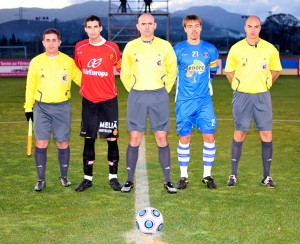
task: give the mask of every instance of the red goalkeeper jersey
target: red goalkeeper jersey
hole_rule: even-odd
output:
[[[114,65],[119,73],[121,65],[120,51],[116,43],[106,41],[103,37],[102,40],[99,44],[95,45],[91,44],[88,39],[78,42],[75,47],[75,62],[76,64],[82,72],[82,79],[80,91],[81,95],[85,98],[94,103],[105,101],[114,98],[117,94],[117,88],[115,82]]]

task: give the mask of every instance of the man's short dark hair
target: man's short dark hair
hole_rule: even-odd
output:
[[[58,38],[59,41],[61,39],[61,35],[59,31],[57,29],[53,28],[49,28],[47,29],[43,32],[43,39],[44,39],[46,34],[56,34]]]
[[[86,18],[84,22],[84,27],[86,27],[87,22],[92,21],[98,21],[100,27],[101,25],[101,21],[99,17],[95,15],[91,15],[87,17]]]

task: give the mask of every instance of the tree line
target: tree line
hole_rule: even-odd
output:
[[[262,24],[261,37],[275,45],[281,53],[300,55],[300,24],[299,20],[292,15],[288,14],[281,13],[268,16]],[[0,46],[17,46],[24,45],[29,48],[36,49],[33,54],[34,55],[43,50],[39,40],[35,37],[32,41],[26,41],[22,40],[22,36],[18,38],[16,36],[13,32],[8,38],[3,32],[0,42]],[[227,42],[227,48],[230,47],[239,40],[231,37],[224,37],[222,38],[217,38],[207,40],[215,44],[218,48],[222,49],[224,47],[224,43]],[[77,36],[76,40],[80,37],[85,38],[83,29],[80,29],[80,33],[75,33],[74,30],[71,34],[67,33],[67,35],[72,37]],[[68,26],[66,27],[62,23],[62,30],[68,30],[72,29],[79,30],[74,26],[70,27],[70,22],[68,23],[64,23]],[[71,40],[63,40],[64,45],[73,45],[76,43]],[[181,41],[183,40],[175,40],[179,37],[171,36],[170,38],[171,42]],[[107,38],[107,31],[104,27],[103,33],[102,33],[105,38]],[[158,36],[164,38],[164,36]]]

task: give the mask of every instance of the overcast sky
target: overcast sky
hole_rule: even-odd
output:
[[[277,14],[281,13],[290,14],[294,16],[300,20],[300,0],[254,0],[250,1],[242,0],[198,0],[169,0],[169,9],[171,13],[177,10],[187,9],[192,6],[202,6],[206,5],[213,6],[218,6],[228,11],[228,12],[237,13],[244,15],[250,15],[252,14],[257,15],[263,20],[270,14]],[[74,4],[81,3],[89,1],[90,0],[0,0],[0,9],[15,8],[23,7],[26,8],[30,7],[51,8],[63,8]],[[135,0],[137,1],[144,2],[141,0]],[[114,2],[118,2],[117,0],[113,0]],[[102,0],[107,1],[109,0]]]

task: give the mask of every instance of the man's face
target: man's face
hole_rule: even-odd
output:
[[[187,22],[185,27],[184,30],[185,31],[187,35],[187,39],[195,41],[200,39],[200,35],[202,30],[202,26],[199,21],[192,20]]]
[[[61,40],[59,40],[57,35],[53,33],[49,34],[45,34],[44,39],[42,42],[44,47],[45,47],[46,53],[48,55],[53,56],[58,54],[58,50],[61,43]]]
[[[157,24],[154,21],[154,17],[148,14],[145,14],[139,17],[138,23],[136,26],[140,33],[142,38],[153,38],[154,36],[154,32],[156,28]]]
[[[86,24],[85,28],[85,32],[86,32],[90,40],[95,40],[100,38],[100,34],[102,30],[102,26],[99,25],[98,21],[88,21]]]
[[[246,37],[250,39],[255,39],[259,38],[259,35],[261,28],[260,22],[258,18],[254,17],[249,17],[246,22],[246,23],[244,27],[246,33]]]

